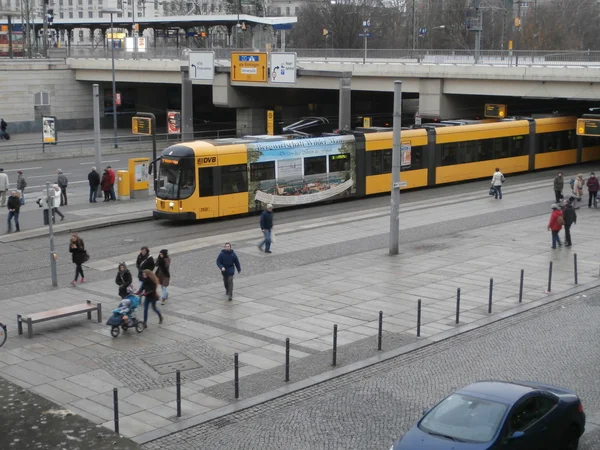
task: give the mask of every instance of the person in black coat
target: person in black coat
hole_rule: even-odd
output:
[[[155,263],[153,258],[150,254],[150,250],[147,246],[143,246],[137,258],[136,262],[136,266],[138,270],[139,290],[141,291],[141,287],[143,279],[143,271],[147,269],[147,270],[154,271],[155,267]]]
[[[152,306],[152,308],[159,318],[159,324],[163,324],[163,317],[156,305],[158,298],[157,290],[159,285],[159,282],[156,276],[151,270],[145,269],[142,273],[142,281],[140,291],[138,294],[144,297],[144,318],[143,322],[145,327],[147,327],[148,313],[149,306]]]
[[[568,247],[572,246],[571,236],[570,229],[572,225],[576,223],[577,217],[576,211],[573,206],[574,200],[575,202],[575,197],[571,196],[566,203],[562,209],[563,213],[564,226],[565,234],[565,246]]]
[[[89,203],[97,202],[96,199],[98,188],[100,185],[100,180],[101,182],[100,176],[96,170],[96,167],[92,167],[91,171],[88,175],[88,180],[90,189],[89,196]]]
[[[72,261],[76,266],[75,276],[71,284],[75,285],[78,279],[79,275],[81,275],[81,284],[85,281],[84,277],[84,273],[82,268],[82,264],[87,261],[87,252],[86,252],[83,240],[79,238],[77,234],[72,234],[70,241],[70,246],[69,250],[72,255]]]
[[[258,245],[259,250],[263,252],[263,245],[264,247],[264,253],[271,253],[270,247],[272,242],[271,235],[272,237],[273,219],[273,207],[271,204],[267,204],[266,210],[261,213],[260,220],[260,226],[262,233],[263,231],[264,238]]]
[[[132,276],[129,270],[124,262],[119,264],[118,271],[115,281],[119,288],[118,295],[123,299],[129,294],[128,289],[132,284]]]

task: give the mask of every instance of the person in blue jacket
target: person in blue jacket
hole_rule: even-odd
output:
[[[241,266],[238,257],[232,249],[230,243],[226,243],[224,249],[222,250],[217,258],[216,263],[221,271],[225,288],[229,301],[232,301],[233,289],[233,280],[236,268],[239,274],[241,272]]]
[[[264,238],[258,245],[259,250],[263,252],[263,245],[264,247],[264,253],[271,253],[270,249],[272,240],[271,241],[271,236],[273,225],[273,207],[271,204],[267,204],[266,210],[261,213],[260,220],[260,226],[262,233],[263,231]]]

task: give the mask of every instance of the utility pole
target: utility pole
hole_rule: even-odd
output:
[[[363,21],[363,31],[362,35],[364,39],[364,49],[363,64],[366,64],[367,54],[367,46],[368,38],[370,35],[369,31],[370,29],[370,19],[366,19],[368,20]]]
[[[394,99],[393,122],[392,172],[391,201],[390,223],[389,252],[390,256],[398,255],[399,251],[399,226],[400,204],[400,190],[401,184],[400,180],[401,162],[401,118],[402,96],[402,81],[394,81]]]
[[[343,72],[339,82],[339,115],[338,128],[340,132],[345,131],[350,131],[351,127],[351,88],[352,72]]]
[[[44,0],[43,3],[43,53],[44,57],[48,57],[48,13],[47,15],[48,8],[48,4],[49,0]]]
[[[181,66],[181,103],[182,107],[181,116],[181,138],[183,142],[194,140],[193,113],[193,90],[192,81],[189,77],[189,67],[187,66]]]
[[[412,2],[412,13],[413,17],[412,30],[412,49],[415,50],[416,48],[417,37],[416,26],[417,21],[416,20],[416,1],[414,0]]]
[[[94,131],[95,153],[95,163],[97,170],[100,170],[102,162],[101,149],[100,119],[99,92],[99,84],[93,84],[93,109]]]
[[[518,0],[518,5],[517,16],[514,20],[514,24],[516,36],[515,49],[515,63],[518,67],[519,53],[520,47],[521,25],[521,7],[522,3],[521,0]]]
[[[46,182],[46,189],[48,212],[49,240],[50,238],[50,252],[51,272],[52,286],[58,286],[57,273],[56,260],[56,256],[54,244],[53,224],[54,216],[54,209],[53,211],[54,201],[55,197],[50,198],[50,182]]]

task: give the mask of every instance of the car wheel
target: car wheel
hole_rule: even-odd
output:
[[[561,443],[560,450],[577,450],[579,443],[579,439],[580,435],[579,431],[577,427],[573,425],[566,431],[562,438]]]

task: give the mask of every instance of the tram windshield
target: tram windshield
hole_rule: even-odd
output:
[[[173,160],[168,162],[163,159],[160,163],[158,182],[157,197],[163,199],[184,199],[190,197],[193,193],[195,189],[195,183],[194,158],[183,158],[177,161]]]

